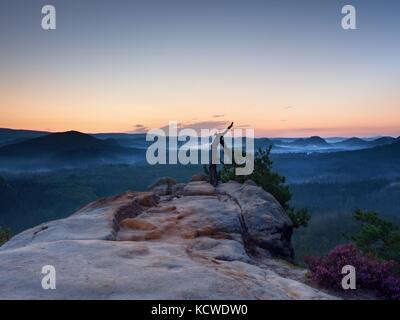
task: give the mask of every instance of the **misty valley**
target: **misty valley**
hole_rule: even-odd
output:
[[[157,178],[168,176],[182,182],[189,181],[192,176],[203,172],[202,165],[146,165],[145,156],[147,144],[144,134],[108,134],[88,135],[76,132],[53,134],[44,132],[24,131],[1,129],[0,135],[0,225],[9,228],[13,234],[47,221],[67,217],[84,205],[99,198],[119,194],[128,190],[135,191],[146,190]],[[304,256],[324,254],[337,244],[347,242],[343,235],[355,232],[361,226],[352,219],[353,210],[358,209],[375,211],[394,222],[400,222],[400,143],[398,139],[389,137],[362,139],[358,138],[329,140],[318,137],[300,139],[276,139],[256,138],[255,143],[256,148],[272,148],[273,169],[285,177],[293,194],[291,205],[301,208],[307,208],[312,216],[307,228],[299,228],[294,234],[293,242],[297,261],[301,264]]]

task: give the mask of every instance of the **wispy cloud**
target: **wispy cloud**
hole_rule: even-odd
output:
[[[141,124],[136,124],[135,126],[134,124],[134,129],[128,132],[133,133],[143,133],[149,130],[149,128]]]
[[[234,125],[234,128],[238,129],[242,129],[251,128],[252,126],[248,124],[242,124],[238,125]]]
[[[224,114],[217,114],[212,116],[214,118],[220,118],[224,117]]]

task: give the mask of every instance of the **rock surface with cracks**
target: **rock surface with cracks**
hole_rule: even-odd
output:
[[[260,188],[249,183],[243,185],[233,182],[222,184],[215,188],[203,181],[193,181],[187,184],[177,184],[168,178],[153,186],[152,191],[140,193],[131,192],[93,202],[66,219],[49,222],[28,230],[14,237],[0,248],[0,299],[332,299],[336,298],[305,284],[305,271],[294,267],[282,258],[290,258],[293,252],[290,242],[292,228],[290,220],[276,200]],[[41,286],[42,277],[41,270],[44,265],[53,265],[56,269],[56,290],[43,290]]]

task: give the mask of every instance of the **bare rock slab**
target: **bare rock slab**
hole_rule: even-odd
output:
[[[222,184],[216,188],[204,181],[193,181],[178,188],[168,178],[153,187],[154,192],[138,193],[130,192],[114,197],[99,200],[86,206],[68,218],[50,222],[28,230],[16,236],[0,248],[0,299],[334,299],[336,298],[306,284],[304,273],[277,258],[290,258],[292,252],[290,243],[291,223],[284,211],[273,197],[256,186],[249,184],[241,185],[233,182]],[[43,290],[41,284],[42,277],[41,270],[44,265],[53,265],[56,270],[56,290]]]

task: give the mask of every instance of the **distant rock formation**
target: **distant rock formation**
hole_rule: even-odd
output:
[[[117,196],[96,201],[84,207],[68,218],[43,224],[17,235],[0,248],[0,299],[332,299],[336,298],[305,284],[305,272],[282,259],[290,259],[293,253],[290,241],[292,230],[291,221],[277,201],[269,194],[251,183],[239,184],[235,182],[224,183],[215,188],[208,183],[199,179],[186,184],[177,183],[169,178],[160,180],[152,186],[152,191],[140,193],[130,192]],[[44,265],[52,265],[57,269],[57,290],[43,290],[41,286],[42,275],[41,270]]]

